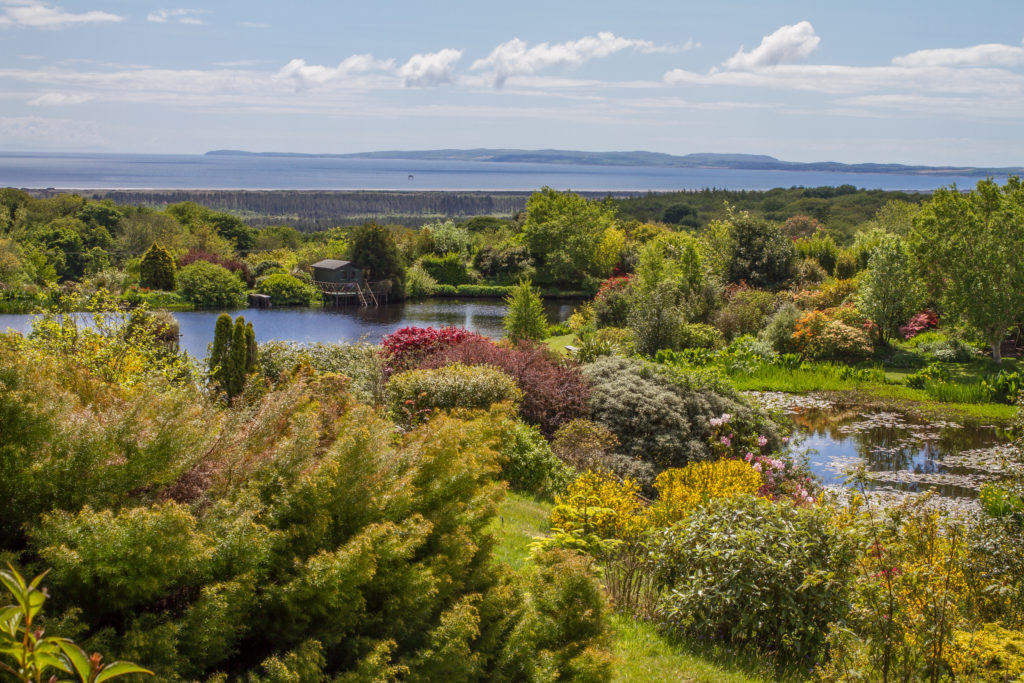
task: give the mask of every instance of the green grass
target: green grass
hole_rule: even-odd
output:
[[[575,333],[570,333],[570,334],[551,337],[544,340],[544,343],[552,350],[564,355],[568,353],[566,346],[571,345],[575,337]]]
[[[526,561],[529,551],[529,547],[535,537],[546,533],[549,528],[548,522],[552,507],[551,503],[534,497],[517,493],[509,493],[491,527],[497,538],[497,543],[493,554],[496,561],[506,563],[516,569],[522,567]]]
[[[612,617],[613,647],[615,662],[613,677],[614,682],[679,681],[689,683],[759,683],[773,681],[804,681],[807,677],[778,672],[763,660],[754,655],[723,648],[696,647],[692,644],[673,641],[667,638],[652,624],[634,619],[626,615],[617,614]]]

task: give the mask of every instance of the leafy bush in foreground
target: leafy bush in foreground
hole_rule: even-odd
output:
[[[823,645],[828,625],[846,615],[855,544],[852,538],[831,524],[832,512],[826,508],[797,508],[788,503],[776,503],[750,495],[715,499],[677,525],[655,532],[654,559],[658,583],[666,586],[657,610],[664,623],[690,636],[727,642],[752,644],[805,662],[817,660]]]

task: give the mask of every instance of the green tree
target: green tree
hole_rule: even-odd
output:
[[[177,278],[178,288],[188,301],[201,308],[229,308],[241,305],[244,300],[245,285],[237,276],[222,266],[205,261],[197,261],[179,270]]]
[[[731,213],[728,223],[730,227],[729,234],[728,259],[726,277],[729,282],[745,281],[755,288],[777,289],[793,278],[795,263],[795,249],[793,243],[781,231],[778,225],[764,219],[755,217],[745,212]]]
[[[917,311],[921,301],[917,272],[902,239],[890,234],[875,248],[868,261],[868,268],[859,284],[858,307],[877,327],[882,342],[887,345],[900,326],[904,323]]]
[[[252,372],[256,367],[258,360],[258,347],[252,322],[248,322],[246,326],[246,348],[247,352],[245,368],[247,373]]]
[[[608,273],[599,262],[598,251],[606,230],[615,225],[615,211],[609,204],[592,202],[574,193],[559,193],[548,186],[530,197],[527,204],[523,233],[525,243],[538,263],[540,273],[546,281],[577,284],[584,276],[605,277]]]
[[[364,269],[365,279],[376,282],[390,279],[396,291],[403,292],[404,285],[405,269],[396,243],[391,233],[385,228],[374,223],[367,223],[353,229],[351,235],[350,258],[356,265]]]
[[[154,243],[144,254],[139,265],[140,285],[148,288],[169,291],[173,291],[175,287],[175,274],[176,268],[174,260],[170,253],[159,243]]]
[[[513,287],[505,301],[508,308],[503,324],[509,340],[515,343],[525,340],[541,341],[546,335],[547,321],[542,300],[538,293],[534,290],[530,281],[526,280]]]
[[[230,400],[240,394],[244,386],[247,375],[247,366],[249,357],[248,344],[248,337],[244,317],[240,316],[235,319],[224,377],[224,387]]]
[[[1019,177],[1011,177],[1002,188],[991,179],[979,181],[975,191],[963,194],[954,187],[938,189],[915,220],[912,243],[933,293],[939,297],[947,314],[957,317],[991,346],[994,362],[1001,362],[1000,346],[1009,327],[1019,321],[1024,308],[1024,185]]]
[[[208,374],[211,380],[221,385],[224,381],[224,374],[228,361],[228,352],[231,345],[232,327],[232,318],[228,313],[223,313],[218,316],[215,326],[214,337],[208,361]]]

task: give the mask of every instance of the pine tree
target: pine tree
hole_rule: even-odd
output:
[[[175,278],[176,268],[174,260],[170,253],[158,243],[154,243],[145,253],[140,262],[140,285],[147,288],[160,290],[171,291],[175,290]]]
[[[541,341],[546,335],[548,325],[541,298],[533,289],[530,280],[522,281],[512,289],[505,301],[508,309],[503,323],[509,340],[515,344],[523,340]]]
[[[208,362],[208,374],[210,379],[223,387],[225,383],[224,375],[227,365],[232,333],[232,317],[226,313],[222,313],[216,320],[214,338]]]

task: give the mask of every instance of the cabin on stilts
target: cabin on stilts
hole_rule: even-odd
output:
[[[325,259],[312,264],[313,284],[321,293],[327,305],[345,305],[356,302],[361,306],[379,306],[381,295],[386,301],[390,288],[390,283],[373,283],[365,279],[363,269],[349,261],[333,259]],[[387,284],[386,288],[381,288],[381,284]]]

